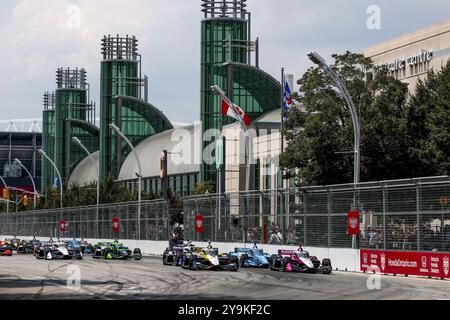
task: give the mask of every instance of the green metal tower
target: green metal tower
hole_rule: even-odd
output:
[[[86,157],[85,151],[72,142],[72,137],[76,137],[80,139],[85,146],[92,152],[98,150],[99,140],[99,129],[94,125],[95,119],[95,104],[89,102],[90,93],[89,85],[86,81],[86,73],[85,69],[58,68],[56,72],[56,79],[57,89],[53,94],[44,93],[43,129],[43,149],[49,157],[53,160],[60,171],[63,183],[67,182],[72,172],[82,159]],[[42,191],[54,184],[55,178],[54,167],[45,159],[42,163],[43,170],[42,183]]]
[[[43,100],[44,108],[43,114],[42,133],[42,147],[45,153],[52,159],[54,159],[55,137],[55,92],[45,92]],[[53,184],[54,178],[54,170],[51,164],[46,161],[42,161],[42,167],[41,190],[43,191],[49,186]]]
[[[247,50],[245,47],[233,49],[229,46],[230,42],[234,43],[238,43],[242,45],[248,43],[250,26],[245,4],[246,0],[232,1],[215,1],[203,0],[202,11],[204,14],[204,18],[201,23],[201,111],[202,131],[203,133],[210,129],[217,129],[221,130],[224,124],[228,123],[229,119],[221,117],[221,107],[219,99],[212,92],[210,87],[215,84],[220,86],[228,93],[226,69],[223,66],[225,62],[232,61],[247,64]],[[202,162],[200,181],[215,181],[216,172],[215,166],[209,165]],[[202,142],[203,145],[202,150],[211,142]]]
[[[56,105],[55,120],[55,131],[56,135],[55,148],[55,162],[62,176],[63,182],[67,182],[73,170],[80,161],[86,157],[85,152],[72,142],[72,137],[77,136],[90,151],[92,152],[98,149],[98,131],[93,124],[95,121],[95,104],[89,102],[90,92],[86,77],[86,69],[81,69],[59,68],[56,73],[56,78],[57,88],[55,92],[55,101]]]
[[[109,35],[102,38],[102,50],[103,60],[101,64],[101,98],[100,125],[101,129],[100,138],[100,177],[111,176],[117,178],[122,164],[126,157],[131,151],[128,145],[110,128],[109,124],[116,124],[135,146],[147,137],[174,128],[169,120],[156,108],[148,102],[148,77],[142,77],[141,66],[141,57],[138,53],[138,40],[133,36],[120,37],[119,35],[113,38]]]
[[[102,43],[102,49],[103,61],[101,62],[100,123],[101,132],[100,145],[100,177],[111,176],[116,177],[119,169],[116,160],[118,152],[118,147],[116,143],[116,134],[109,128],[109,124],[118,122],[117,116],[116,97],[122,95],[138,98],[140,94],[141,80],[139,75],[140,69],[140,57],[138,54],[138,40],[134,37],[121,37],[103,36]]]
[[[203,134],[208,130],[213,129],[222,130],[223,126],[232,122],[229,118],[221,116],[221,99],[210,90],[211,85],[219,85],[232,100],[237,104],[254,120],[266,112],[280,108],[281,86],[278,81],[259,68],[259,40],[251,41],[251,15],[247,10],[246,0],[202,0],[202,10],[204,17],[201,23],[201,110],[202,130]],[[217,172],[215,166],[206,164],[203,158],[199,180],[216,182],[216,176]],[[202,151],[213,141],[202,142]],[[251,65],[252,52],[255,52],[255,66]]]

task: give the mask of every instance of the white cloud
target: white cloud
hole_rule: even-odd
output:
[[[99,102],[100,39],[105,34],[135,35],[139,40],[139,50],[143,57],[143,72],[150,76],[150,100],[174,121],[191,122],[199,118],[200,88],[200,21],[202,17],[200,0],[26,0],[16,0],[13,7],[10,1],[0,1],[0,36],[2,43],[0,54],[0,68],[7,78],[0,87],[0,94],[4,103],[0,106],[1,118],[37,117],[41,115],[42,92],[55,88],[55,70],[59,67],[86,67],[91,85],[93,99]],[[392,9],[392,0],[309,1],[305,0],[248,0],[248,8],[252,15],[252,26],[253,38],[259,36],[261,40],[260,53],[261,67],[278,78],[281,66],[296,74],[297,79],[310,64],[305,56],[306,51],[317,50],[324,55],[348,49],[360,50],[367,46],[443,19],[450,8],[449,0],[434,0],[413,4],[408,0],[398,0],[395,8],[403,8],[403,13]],[[383,23],[381,32],[369,32],[366,27],[366,9],[369,4],[378,4],[382,10]],[[75,5],[80,7],[80,28],[74,28],[73,10],[68,10]]]

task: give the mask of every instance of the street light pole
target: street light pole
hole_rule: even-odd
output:
[[[98,180],[97,183],[97,207],[99,206],[100,202],[100,181],[99,170],[98,166],[93,157],[92,153],[90,153],[88,149],[83,145],[80,139],[76,137],[72,137],[72,141],[82,148],[88,156],[90,160],[91,160],[96,171],[97,179]]]
[[[138,177],[138,219],[137,223],[138,227],[138,240],[140,240],[140,235],[141,229],[140,231],[141,209],[141,202],[142,174],[142,169],[140,160],[136,150],[129,139],[125,136],[125,135],[116,125],[111,123],[109,126],[112,129],[122,138],[123,138],[130,147],[135,156],[138,166],[138,172],[139,170]]]
[[[9,213],[9,188],[6,183],[2,176],[0,176],[0,182],[1,180],[4,186],[8,192],[8,199],[5,199],[7,206],[7,213]]]
[[[63,209],[63,184],[60,173],[56,165],[48,156],[42,149],[38,149],[38,151],[43,157],[49,161],[54,168],[58,176],[60,183],[60,205],[61,209]],[[61,212],[62,215],[62,210]]]
[[[15,159],[14,161],[22,167],[26,172],[30,178],[32,182],[34,191],[34,200],[33,198],[34,204],[34,209],[36,209],[36,198],[38,193],[36,187],[35,182],[30,172],[29,171],[23,164],[19,159]]]
[[[353,124],[354,132],[354,188],[358,188],[357,187],[360,181],[360,137],[361,133],[360,128],[360,122],[358,114],[352,99],[345,85],[338,75],[326,62],[324,58],[320,56],[317,52],[309,52],[307,55],[310,60],[324,70],[331,78],[335,84],[341,92],[345,100],[349,110],[351,114]],[[356,237],[357,236],[353,235],[352,240],[352,247],[355,248],[356,246]],[[353,209],[356,209],[356,194],[354,194]]]
[[[317,52],[311,52],[307,54],[307,55],[312,62],[316,64],[320,67],[331,77],[335,84],[342,93],[352,117],[352,119],[354,130],[354,153],[355,157],[354,162],[354,183],[355,187],[359,184],[360,180],[360,122],[358,114],[352,99],[345,85],[334,70],[326,63],[325,59],[320,56]]]
[[[92,162],[94,167],[96,171],[97,178],[96,199],[97,197],[96,206],[96,222],[97,226],[96,227],[96,236],[98,239],[98,225],[99,221],[98,218],[98,214],[100,202],[100,181],[99,168],[92,155],[89,151],[82,143],[80,139],[76,137],[72,137],[72,141],[75,143],[84,150]]]

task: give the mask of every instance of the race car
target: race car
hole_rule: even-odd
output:
[[[332,271],[331,260],[327,258],[322,260],[322,265],[317,257],[309,255],[309,252],[303,250],[301,245],[297,251],[293,250],[279,250],[277,255],[272,255],[272,263],[270,269],[274,271],[292,272],[311,273],[315,273],[320,272],[326,274],[330,274]]]
[[[190,250],[186,250],[183,254],[182,264],[182,268],[192,270],[210,270],[219,271],[223,270],[230,271],[238,271],[239,267],[239,261],[236,256],[232,256],[228,254],[219,254],[218,248],[213,248],[210,242],[207,248],[202,248],[194,247]]]
[[[176,266],[181,266],[183,263],[183,253],[186,252],[190,252],[194,246],[190,240],[189,242],[185,243],[179,243],[175,245],[169,246],[163,253],[163,265]]]
[[[247,267],[260,268],[269,268],[271,264],[272,260],[271,255],[267,253],[264,253],[263,249],[258,249],[256,242],[252,248],[235,248],[235,252],[230,252],[230,256],[235,256],[239,259],[240,267],[247,268]]]
[[[93,258],[98,259],[102,258],[108,260],[129,260],[127,259],[141,260],[142,256],[141,249],[136,248],[132,251],[117,240],[113,241],[115,242],[109,243],[98,243],[94,246],[93,253]]]
[[[12,248],[12,250],[17,250],[17,248],[19,244],[22,241],[15,236],[13,239],[5,239],[4,243],[10,244]]]
[[[78,260],[83,259],[83,254],[80,249],[72,250],[74,251],[69,251],[65,243],[60,241],[56,242],[48,241],[50,242],[45,242],[40,246],[36,250],[35,255],[37,259],[54,260],[69,260],[74,258]]]
[[[13,248],[11,244],[4,242],[0,242],[0,256],[12,256],[13,254]]]
[[[17,249],[17,253],[24,254],[32,254],[35,252],[36,248],[40,247],[42,244],[42,242],[34,238],[30,241],[26,242],[27,241],[23,241],[18,245]]]

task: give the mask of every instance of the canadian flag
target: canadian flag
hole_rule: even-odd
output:
[[[237,120],[238,121],[243,121],[244,125],[248,127],[250,126],[252,121],[251,121],[250,117],[247,116],[240,107],[234,104],[230,104],[224,99],[222,99],[222,115],[231,117]]]

